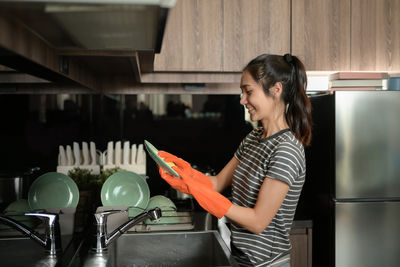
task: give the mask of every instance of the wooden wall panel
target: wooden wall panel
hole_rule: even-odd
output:
[[[303,62],[307,70],[323,71],[346,70],[350,70],[350,0],[296,0],[292,2],[292,53],[298,56]]]
[[[224,0],[224,10],[223,14],[224,18],[223,59],[223,71],[241,71],[250,60],[263,53],[278,54],[283,54],[290,51],[290,0],[271,0],[267,1],[261,0]]]
[[[154,71],[222,71],[222,47],[223,29],[222,0],[179,0],[174,8],[171,9],[169,14],[161,50],[161,54],[155,54]]]
[[[351,29],[351,70],[368,70],[391,71],[400,71],[400,0],[385,0],[381,1],[375,0],[352,0]]]
[[[78,59],[69,59],[69,74],[64,74],[59,71],[59,56],[56,50],[35,34],[31,32],[24,26],[0,12],[0,46],[23,58],[27,62],[31,63],[32,62],[41,66],[48,73],[59,76],[63,76],[82,85],[86,86],[93,89],[97,88],[97,80],[93,75],[90,70],[84,67]]]

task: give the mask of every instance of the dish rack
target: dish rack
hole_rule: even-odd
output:
[[[169,231],[190,230],[194,229],[193,215],[192,212],[176,212],[176,216],[162,216],[165,218],[169,218],[173,219],[174,223],[156,223],[146,224],[147,220],[136,225],[130,228],[127,232],[141,232],[164,231]],[[107,211],[105,210],[126,211],[113,214],[107,218],[107,231],[110,233],[124,223],[130,219],[129,214],[129,207],[123,206],[101,206],[96,209],[96,212]]]
[[[60,145],[59,148],[57,172],[68,175],[69,170],[76,168],[91,170],[91,173],[96,175],[100,174],[100,169],[111,169],[117,167],[121,169],[134,172],[142,175],[146,175],[146,154],[143,148],[143,144],[132,144],[128,141],[123,142],[123,147],[122,145],[122,141],[116,141],[114,145],[114,141],[109,141],[107,145],[107,149],[103,152],[97,149],[94,142],[82,142],[81,147],[78,142],[73,142],[72,146],[69,145],[65,146]]]
[[[75,168],[86,169],[91,170],[91,173],[96,175],[100,174],[101,156],[101,151],[97,150],[94,142],[90,142],[88,146],[88,142],[82,142],[82,146],[80,147],[78,142],[73,142],[72,148],[69,144],[64,148],[61,144],[59,147],[58,161],[57,172],[62,173],[68,175],[69,171]]]
[[[131,145],[129,141],[126,141],[122,144],[121,140],[116,142],[109,141],[107,145],[107,150],[102,153],[102,157],[103,169],[110,169],[118,167],[122,169],[134,172],[140,174],[146,174],[146,154],[143,148],[143,144],[133,144]]]
[[[145,222],[143,222],[134,226],[127,231],[130,232],[141,232],[164,231],[175,231],[190,230],[194,229],[193,216],[191,212],[177,212],[177,216],[166,216],[163,218],[170,218],[177,219],[178,222],[171,223],[165,222],[167,223],[154,223],[148,224]]]

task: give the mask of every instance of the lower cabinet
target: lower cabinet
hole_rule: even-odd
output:
[[[291,267],[312,267],[312,227],[295,227],[291,229],[290,238],[292,246],[291,255]]]

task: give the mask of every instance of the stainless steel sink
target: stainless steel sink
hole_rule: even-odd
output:
[[[48,257],[45,252],[42,246],[28,238],[22,237],[15,237],[11,238],[0,238],[0,257],[2,266],[32,266],[39,265],[40,262],[45,263],[50,263],[44,266],[54,266],[56,262],[56,259]]]
[[[203,267],[208,266],[237,266],[235,262],[232,258],[230,252],[217,231],[202,231],[200,232],[162,232],[144,233],[124,234],[108,247],[108,251],[101,256],[89,253],[84,262],[84,266],[178,266],[199,266]]]
[[[26,237],[20,236],[22,237],[0,237],[0,265],[3,266],[55,266],[59,259],[55,257],[51,257],[45,252],[44,248],[37,243],[30,239]],[[63,236],[61,241],[64,248],[71,240],[72,236]]]

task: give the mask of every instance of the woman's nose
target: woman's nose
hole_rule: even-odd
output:
[[[244,105],[246,102],[246,98],[244,94],[240,94],[240,104]]]

